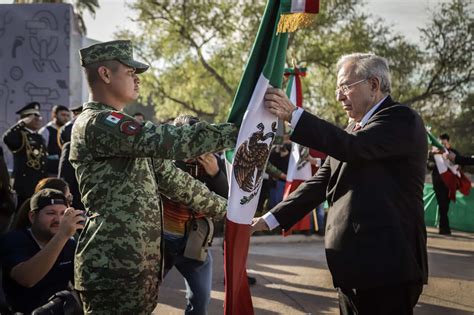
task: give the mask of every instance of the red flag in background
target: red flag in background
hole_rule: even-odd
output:
[[[312,177],[312,171],[311,164],[308,159],[309,149],[293,142],[288,166],[287,177],[284,191],[283,200],[287,198],[289,194],[295,190],[302,183]],[[293,68],[285,69],[285,75],[288,79],[286,93],[292,103],[297,107],[302,107],[303,99],[301,77],[306,76],[306,68],[299,68],[294,64]],[[291,235],[293,231],[303,231],[311,229],[311,220],[312,214],[309,213],[289,230],[281,232],[285,236]]]

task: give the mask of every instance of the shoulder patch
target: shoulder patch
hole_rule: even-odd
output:
[[[103,121],[105,124],[111,127],[115,127],[124,117],[124,115],[120,113],[114,112],[112,112],[108,115],[107,115]]]
[[[128,121],[123,121],[120,125],[120,132],[130,136],[133,136],[137,134],[141,131],[142,127],[142,125],[136,121],[132,120],[126,120]]]

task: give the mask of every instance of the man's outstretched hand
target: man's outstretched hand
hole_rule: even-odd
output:
[[[250,232],[252,234],[258,231],[268,231],[269,229],[268,225],[262,217],[252,218],[251,228]]]

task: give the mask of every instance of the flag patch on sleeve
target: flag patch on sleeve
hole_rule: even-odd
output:
[[[124,116],[125,115],[116,112],[112,112],[105,118],[104,123],[109,126],[114,127],[119,123]]]

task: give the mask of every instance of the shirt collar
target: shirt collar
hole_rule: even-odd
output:
[[[360,127],[364,127],[373,114],[380,106],[385,100],[388,96],[388,95],[382,99],[365,114],[359,123]]]

